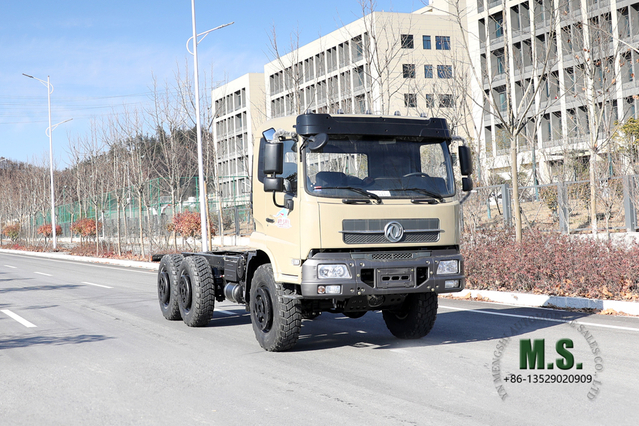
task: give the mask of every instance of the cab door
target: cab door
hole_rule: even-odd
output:
[[[267,177],[264,172],[264,146],[267,142],[262,138],[260,145],[257,170],[260,187],[254,188],[254,216],[256,224],[256,233],[252,237],[252,241],[263,244],[266,251],[270,253],[276,281],[297,282],[301,281],[300,254],[300,227],[301,205],[298,201],[298,179],[300,164],[297,146],[294,140],[285,140],[280,142],[283,146],[283,162],[282,173],[276,176],[283,178],[283,192],[266,192],[263,185]]]

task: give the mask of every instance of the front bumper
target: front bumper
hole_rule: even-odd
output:
[[[463,257],[453,248],[443,250],[419,250],[379,252],[354,252],[318,253],[306,260],[302,267],[302,277],[301,290],[303,299],[347,299],[355,296],[404,294],[429,292],[442,293],[458,292],[464,289],[465,283]],[[351,278],[318,278],[318,265],[345,265]],[[458,272],[451,274],[437,274],[438,263],[444,260],[457,260],[459,264]],[[325,293],[328,286],[335,292],[339,285],[339,292]]]

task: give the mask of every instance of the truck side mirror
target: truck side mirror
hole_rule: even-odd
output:
[[[472,191],[473,187],[473,182],[471,178],[469,177],[462,177],[462,190],[463,192],[467,192]]]
[[[281,174],[283,171],[283,143],[266,143],[264,146],[264,174]]]
[[[264,176],[264,192],[284,192],[284,182],[283,184],[284,179],[281,177],[272,177]]]
[[[469,147],[464,145],[460,145],[458,149],[460,169],[463,176],[470,176],[473,171],[472,158],[471,151]],[[471,185],[472,187],[472,180]]]

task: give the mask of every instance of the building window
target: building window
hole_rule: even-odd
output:
[[[495,38],[503,37],[503,17],[500,15],[495,18],[494,23],[495,21]],[[543,12],[543,8],[542,6],[542,10]]]
[[[505,69],[504,56],[500,56],[497,58],[498,60],[497,66],[498,70],[498,74],[503,74],[505,73]]]
[[[413,107],[413,108],[417,106],[417,95],[415,94],[404,94],[404,99],[405,107]]]
[[[415,78],[415,64],[404,64],[402,65],[403,69],[403,78]]]
[[[450,50],[450,36],[436,36],[436,50]]]
[[[355,89],[360,89],[364,87],[364,81],[365,77],[364,72],[364,66],[360,66],[356,68],[355,68],[353,73],[354,75],[354,81]]]
[[[434,108],[435,104],[435,99],[434,94],[426,94],[425,96],[426,108]]]
[[[439,95],[439,106],[443,108],[450,108],[454,107],[454,99],[452,94],[443,94]]]
[[[499,103],[499,107],[500,111],[505,112],[507,109],[507,97],[505,92],[499,92],[498,97],[499,95],[499,100],[498,98]]]
[[[431,65],[425,65],[424,68],[425,78],[433,78],[433,66]]]
[[[429,35],[424,35],[423,38],[423,49],[426,49],[430,50],[431,48],[431,36]]]
[[[401,37],[401,48],[408,49],[413,49],[414,47],[413,35],[402,34]]]
[[[452,72],[452,66],[450,65],[437,65],[437,70],[438,78],[445,79],[449,79],[453,77]]]

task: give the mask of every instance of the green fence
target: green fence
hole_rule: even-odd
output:
[[[188,211],[200,213],[199,190],[198,178],[194,177],[188,178],[180,178],[179,184],[174,185],[174,196],[171,195],[171,186],[167,179],[158,178],[149,181],[140,189],[128,187],[71,203],[60,204],[56,208],[56,224],[61,226],[62,234],[58,236],[63,240],[78,241],[71,231],[72,224],[82,218],[97,219],[101,227],[99,237],[109,245],[116,245],[119,236],[120,244],[138,253],[141,249],[140,233],[147,247],[168,247],[177,245],[174,236],[169,230],[168,225],[176,214]],[[224,231],[224,235],[248,235],[253,229],[250,201],[250,194],[238,192],[239,185],[227,185],[232,192],[221,198],[218,205],[218,198],[212,190],[207,193],[209,218],[213,235],[219,235],[219,213],[221,204]],[[28,224],[32,233],[42,224],[50,223],[50,211],[37,213]],[[187,245],[192,242],[178,240],[180,245]],[[225,177],[227,181],[235,177]],[[30,230],[22,229],[26,233]]]

